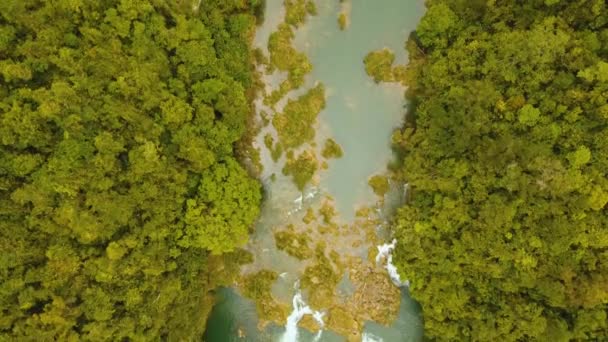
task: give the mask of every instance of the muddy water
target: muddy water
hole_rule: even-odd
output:
[[[321,82],[326,86],[327,106],[319,115],[316,139],[317,149],[327,137],[332,137],[343,147],[344,157],[329,161],[329,169],[320,171],[314,182],[301,192],[281,172],[285,159],[273,162],[262,141],[265,134],[276,135],[271,125],[263,129],[258,139],[264,170],[261,177],[266,193],[261,215],[247,249],[254,255],[254,263],[243,268],[244,274],[268,268],[281,275],[273,286],[272,294],[275,299],[290,306],[299,292],[295,286],[310,261],[300,261],[277,249],[273,237],[273,230],[291,223],[298,224],[309,207],[317,210],[328,197],[332,198],[338,215],[334,220],[341,226],[354,226],[348,233],[330,237],[311,231],[307,232],[314,241],[324,241],[342,256],[353,256],[367,258],[368,249],[375,247],[365,241],[365,232],[357,230],[355,211],[363,207],[373,207],[375,224],[382,227],[383,211],[401,200],[402,186],[396,186],[383,207],[377,205],[378,200],[367,184],[368,178],[374,174],[384,172],[392,156],[389,143],[392,130],[401,125],[404,118],[403,88],[394,84],[375,84],[365,73],[363,59],[368,52],[385,47],[391,48],[397,55],[396,63],[402,64],[408,61],[403,45],[408,35],[415,27],[423,11],[423,0],[352,0],[345,5],[336,0],[317,0],[318,15],[309,19],[306,25],[296,31],[295,46],[308,55],[313,65],[313,72],[308,76],[304,88],[289,93],[288,97],[295,98],[317,82]],[[223,289],[218,294],[218,302],[209,320],[206,341],[281,341],[287,337],[300,341],[344,341],[343,337],[326,330],[320,334],[299,328],[295,331],[287,331],[285,326],[270,324],[260,331],[254,303],[242,297],[234,289]],[[408,297],[407,288],[402,288],[399,315],[389,328],[373,322],[366,322],[362,338],[366,341],[420,341],[423,333],[419,306]],[[267,0],[266,22],[258,29],[254,43],[265,51],[268,37],[282,20],[284,11],[281,0]],[[279,73],[263,77],[269,93],[286,75]],[[349,25],[346,31],[339,30],[337,18],[342,6],[349,14]],[[346,275],[336,291],[347,293],[353,288]],[[272,110],[263,106],[260,99],[256,107],[272,115]],[[305,306],[306,292],[302,297]]]

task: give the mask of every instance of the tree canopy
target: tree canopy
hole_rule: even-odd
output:
[[[236,161],[234,147],[245,131],[250,107],[246,92],[252,85],[250,44],[260,1],[220,0],[201,1],[119,0],[95,1],[65,0],[52,1],[8,0],[0,2],[0,250],[0,340],[191,340],[202,333],[211,302],[208,292],[234,275],[234,266],[245,258],[236,250],[246,242],[248,231],[259,211],[260,187]],[[229,258],[218,255],[232,251]]]
[[[428,11],[407,44],[411,61],[407,71],[408,92],[413,110],[407,125],[393,137],[403,160],[398,172],[412,186],[411,201],[398,212],[393,228],[399,242],[394,261],[404,278],[411,281],[411,294],[422,304],[426,336],[436,340],[529,341],[608,340],[608,216],[606,210],[608,198],[608,7],[604,0],[461,1],[457,0],[432,0],[427,2]]]
[[[364,59],[365,68],[368,75],[372,77],[376,83],[383,82],[390,82],[394,81],[393,70],[393,65],[395,58],[394,54],[389,48],[385,48],[377,51],[370,52]]]

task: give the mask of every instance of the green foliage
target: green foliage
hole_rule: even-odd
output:
[[[284,251],[290,255],[301,260],[309,258],[313,256],[313,252],[309,245],[311,243],[310,239],[307,235],[303,234],[299,234],[295,232],[295,228],[293,225],[289,225],[286,230],[279,231],[274,233],[274,236],[277,248]]]
[[[243,295],[257,302],[265,299],[270,298],[271,294],[270,295],[272,284],[277,280],[278,276],[276,272],[268,270],[263,270],[258,272],[244,277],[243,282]]]
[[[268,270],[260,270],[262,271],[245,276],[242,281],[242,287],[244,296],[253,300],[256,304],[256,309],[261,319],[277,322],[281,322],[285,321],[286,317],[285,309],[275,302],[272,296],[271,291],[273,283],[277,280],[278,276],[276,272]]]
[[[267,133],[264,137],[264,143],[267,149],[271,150],[272,149],[274,144],[274,140],[273,136],[269,133]]]
[[[302,220],[305,224],[309,224],[316,220],[316,217],[313,209],[309,207],[307,210],[307,211]]]
[[[274,108],[275,105],[292,90],[300,86],[299,85],[295,86],[289,78],[279,84],[279,88],[272,91],[271,94],[265,97],[263,102],[267,106]]]
[[[293,46],[293,40],[295,36],[292,27],[285,23],[281,23],[277,31],[272,33],[269,38],[268,44],[268,48],[270,55],[270,61],[271,65],[279,70],[288,72],[288,89],[296,89],[304,84],[304,76],[312,70],[312,65],[305,54],[297,51]],[[286,93],[285,89],[281,90]],[[270,101],[271,103],[276,101]]]
[[[314,253],[314,262],[305,269],[301,282],[302,288],[309,290],[309,296],[308,303],[315,308],[328,308],[333,306],[334,294],[335,289],[341,279],[340,265],[336,265],[325,255],[325,244],[318,244]]]
[[[364,61],[365,67],[367,74],[373,78],[376,83],[383,82],[390,82],[394,81],[393,68],[392,68],[395,58],[394,54],[389,48],[384,48],[384,49],[376,51],[371,52],[365,57]]]
[[[268,71],[274,71],[275,68],[288,73],[287,79],[281,83],[279,89],[274,90],[270,95],[264,99],[264,103],[268,106],[273,106],[290,91],[301,87],[304,83],[304,76],[312,71],[312,66],[306,54],[297,51],[292,44],[295,37],[293,30],[305,23],[309,15],[317,15],[317,10],[314,1],[310,0],[285,0],[284,3],[286,11],[284,21],[279,26],[277,30],[270,35],[268,42],[268,49],[270,54]]]
[[[270,150],[272,159],[276,164],[281,157],[283,153],[283,148],[281,144],[277,143],[274,148]]]
[[[346,14],[345,13],[341,13],[338,15],[338,19],[337,19],[340,30],[345,31],[348,25],[348,19]]]
[[[335,208],[332,202],[330,201],[325,201],[321,207],[319,209],[319,215],[323,218],[323,222],[326,224],[330,224],[332,223],[332,219],[337,215]]]
[[[333,158],[341,158],[343,155],[343,151],[341,147],[336,141],[331,138],[327,138],[325,142],[321,155],[326,159]]]
[[[383,196],[388,192],[390,187],[388,178],[386,176],[382,175],[373,175],[368,181],[369,186],[371,187],[375,194],[382,197]]]
[[[288,100],[282,113],[278,113],[273,117],[272,122],[277,131],[280,142],[284,148],[288,149],[295,148],[306,142],[313,140],[315,135],[314,125],[318,115],[325,107],[325,89],[323,84],[319,84],[295,100]]]
[[[259,209],[256,204],[260,203],[261,197],[259,185],[256,181],[248,178],[246,173],[235,160],[228,159],[225,164],[220,162],[202,173],[196,197],[187,200],[184,221],[186,225],[185,230],[185,236],[180,242],[181,246],[204,248],[216,254],[226,252],[233,251],[236,246],[243,246],[247,241],[249,228],[259,213]]]
[[[608,246],[608,181],[605,173],[608,168],[608,127],[606,123],[608,85],[605,63],[608,58],[608,10],[605,1],[459,1],[437,0],[428,2],[429,9],[408,45],[411,63],[407,71],[410,96],[415,107],[411,117],[415,120],[393,137],[403,161],[399,175],[411,185],[411,201],[398,212],[393,227],[398,245],[393,259],[403,277],[411,281],[411,294],[422,304],[426,334],[429,339],[463,341],[535,341],[608,340],[608,306],[606,250]]]
[[[260,114],[260,119],[261,117],[263,127],[267,127],[270,122],[270,119],[268,113],[264,112],[266,111],[261,111]]]
[[[0,320],[0,341],[196,340],[202,333],[213,298],[208,293],[217,286],[230,284],[242,259],[238,253],[215,256],[210,254],[231,251],[242,245],[258,212],[260,188],[235,160],[233,147],[245,131],[249,106],[244,90],[252,86],[249,43],[255,22],[252,8],[242,1],[202,1],[196,10],[192,1],[163,2],[154,0],[58,1],[8,0],[0,2],[0,244],[0,302],[3,310]]]
[[[307,183],[311,180],[318,169],[318,162],[313,151],[304,151],[296,158],[288,158],[282,171],[284,175],[291,175],[296,186],[302,191]]]
[[[518,119],[520,123],[525,124],[523,125],[533,126],[537,123],[540,117],[540,111],[536,108],[529,104],[525,104],[519,111],[519,115]]]
[[[264,137],[264,143],[266,147],[270,152],[271,153],[271,157],[275,163],[276,162],[277,162],[281,156],[283,152],[282,145],[279,143],[274,144],[274,139],[272,135],[268,132]]]
[[[317,15],[317,10],[314,1],[310,0],[285,0],[284,3],[286,11],[285,18],[285,22],[290,25],[294,27],[298,27],[305,23],[308,15]]]

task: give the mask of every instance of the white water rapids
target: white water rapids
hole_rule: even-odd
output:
[[[402,282],[399,274],[396,267],[392,262],[393,258],[392,253],[396,246],[397,241],[398,240],[394,239],[390,244],[388,243],[378,246],[378,254],[376,257],[376,263],[380,263],[384,259],[386,259],[386,263],[385,268],[388,272],[391,279],[396,286],[401,287],[405,286],[406,287],[410,286],[408,280]]]
[[[297,342],[299,333],[298,328],[298,324],[305,315],[312,315],[321,328],[313,341],[319,341],[322,335],[324,323],[323,318],[325,313],[320,311],[314,311],[305,302],[299,289],[299,282],[294,285],[296,292],[292,300],[293,310],[287,318],[286,329],[279,342]],[[378,254],[376,257],[376,264],[386,260],[385,268],[388,272],[391,279],[396,286],[400,287],[409,286],[409,281],[402,281],[396,267],[392,262],[392,253],[396,246],[397,240],[393,238],[392,242],[377,246],[378,250]],[[370,333],[363,333],[362,342],[382,342],[383,339]]]
[[[313,187],[306,192],[301,193],[300,196],[293,200],[295,207],[287,213],[287,216],[290,216],[298,212],[303,209],[303,204],[310,201],[316,197],[319,193],[319,189],[315,187]]]
[[[381,338],[370,333],[364,333],[362,337],[362,342],[383,342],[385,341]]]
[[[304,301],[301,293],[299,289],[299,284],[297,281],[295,285],[296,292],[293,298],[293,310],[287,319],[286,330],[280,340],[282,342],[297,342],[299,333],[297,324],[306,315],[312,315],[321,328],[314,339],[315,342],[320,340],[323,330],[324,323],[323,318],[325,314],[324,312],[312,310]]]

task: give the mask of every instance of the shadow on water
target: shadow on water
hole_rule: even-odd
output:
[[[216,298],[216,303],[207,322],[207,328],[202,341],[213,342],[228,342],[239,341],[254,342],[263,340],[261,335],[260,337],[257,327],[258,322],[255,305],[252,301],[246,299],[238,295],[233,289],[227,288],[222,288],[217,291]]]

